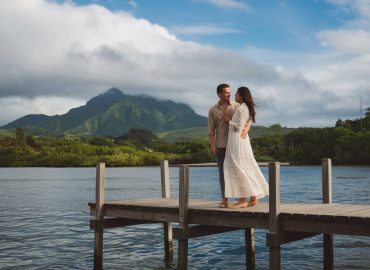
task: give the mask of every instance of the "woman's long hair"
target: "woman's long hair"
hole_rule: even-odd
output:
[[[237,91],[242,98],[243,102],[246,103],[247,106],[249,110],[250,116],[253,122],[255,122],[256,111],[255,108],[256,106],[253,100],[250,90],[246,87],[242,86],[237,89]]]

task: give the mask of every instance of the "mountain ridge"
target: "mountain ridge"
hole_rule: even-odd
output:
[[[133,96],[124,94],[120,89],[114,87],[88,100],[85,105],[70,109],[66,114],[49,116],[42,114],[29,114],[15,120],[0,128],[3,129],[12,129],[20,127],[32,133],[59,135],[69,134],[80,135],[119,136],[125,133],[132,128],[144,128],[152,130],[154,132],[161,132],[186,128],[207,126],[207,118],[199,115],[188,105],[183,103],[179,103],[169,100],[159,100],[147,95],[143,95]]]

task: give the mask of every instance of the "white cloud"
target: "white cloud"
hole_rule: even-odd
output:
[[[361,16],[370,17],[370,0],[326,0],[326,2],[331,3],[337,5],[337,8],[341,11],[349,12],[352,11],[356,12],[359,16]]]
[[[232,9],[248,12],[252,11],[252,8],[244,2],[243,1],[231,0],[196,0],[194,1],[201,2],[205,2],[216,6],[220,8],[227,9]]]
[[[237,82],[247,77],[251,76],[269,81],[267,76],[275,70],[242,59],[235,53],[191,42],[179,41],[164,28],[142,19],[137,19],[130,14],[122,12],[114,13],[98,5],[77,6],[69,2],[61,4],[39,0],[16,0],[6,3],[0,1],[0,17],[2,21],[0,25],[0,98],[51,96],[87,99],[114,85],[131,94],[146,93],[161,98],[168,98],[191,104],[199,113],[206,115],[208,108],[215,99],[215,88],[219,82],[230,81]],[[185,97],[179,97],[179,93],[189,92]]]
[[[0,98],[0,123],[6,124],[16,119],[28,114],[42,114],[51,115],[62,114],[66,113],[69,109],[74,108],[80,106],[84,104],[84,100],[66,97],[45,97],[41,96],[36,98],[14,97],[10,97]]]
[[[79,106],[89,98],[113,86],[117,87],[130,94],[148,94],[159,98],[188,103],[200,114],[207,115],[208,108],[216,102],[216,86],[223,82],[230,82],[234,93],[238,86],[245,85],[249,86],[259,105],[257,112],[257,125],[267,125],[278,122],[286,126],[308,126],[333,125],[338,117],[354,114],[358,103],[354,98],[362,93],[364,105],[370,102],[366,95],[370,79],[368,79],[369,59],[365,48],[355,56],[342,55],[344,49],[332,45],[338,33],[328,30],[317,35],[335,52],[328,54],[324,52],[317,55],[287,54],[250,47],[241,53],[179,40],[165,28],[143,19],[139,19],[128,13],[120,12],[114,13],[98,5],[78,6],[70,2],[62,4],[39,0],[0,1],[0,125],[30,113],[60,114],[66,112],[72,107]],[[333,37],[328,36],[329,31]]]
[[[334,48],[335,50],[350,54],[357,54],[361,55],[370,53],[370,32],[363,29],[345,30],[347,29],[341,29],[337,30],[329,30],[318,33],[318,38],[323,46],[328,47]]]
[[[175,34],[196,35],[213,35],[217,34],[234,33],[240,33],[241,31],[237,29],[230,27],[226,27],[215,25],[193,25],[191,26],[176,26],[171,29],[171,32]]]
[[[128,0],[128,4],[134,8],[137,8],[138,5],[137,5],[136,1],[132,0]]]

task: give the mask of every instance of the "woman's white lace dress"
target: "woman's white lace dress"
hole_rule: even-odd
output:
[[[242,139],[240,135],[242,129],[246,124],[250,116],[248,106],[244,103],[242,103],[235,112],[229,124],[228,140],[224,165],[225,197],[228,198],[235,197],[235,198],[255,196],[261,198],[269,195],[268,185],[254,157],[249,137]]]

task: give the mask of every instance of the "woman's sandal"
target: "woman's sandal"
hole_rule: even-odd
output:
[[[258,201],[256,200],[252,200],[254,201],[249,201],[247,206],[250,207],[251,207],[257,204]]]
[[[247,208],[248,207],[247,203],[238,203],[240,202],[236,203],[230,206],[230,208],[236,209],[237,208]]]
[[[226,202],[222,202],[219,204],[219,208],[227,208],[228,207],[228,203]]]

